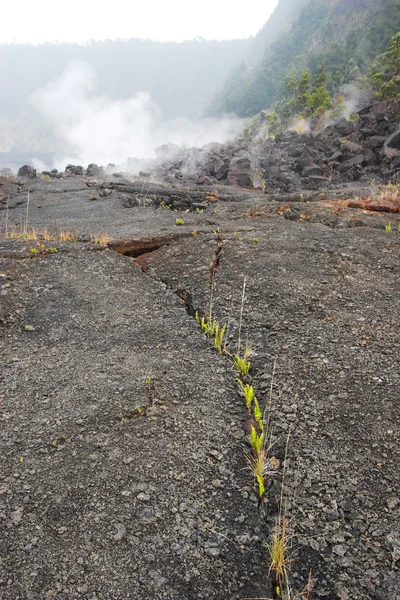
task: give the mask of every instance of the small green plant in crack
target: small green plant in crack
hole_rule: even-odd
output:
[[[52,442],[52,447],[55,449],[61,444],[67,443],[66,442],[68,438],[66,434],[62,434],[59,438],[54,439]]]
[[[392,226],[390,220],[389,222],[385,227],[386,232],[392,232]]]
[[[240,378],[236,378],[241,388],[244,395],[245,399],[246,406],[250,414],[252,407],[252,405],[254,401],[255,397],[253,386],[252,386],[248,384],[243,384],[242,380]]]
[[[258,400],[256,396],[254,396],[253,403],[253,412],[254,418],[258,425],[261,431],[263,430],[263,417],[261,409]]]
[[[289,556],[290,544],[291,537],[289,533],[289,521],[287,517],[280,515],[276,523],[272,536],[271,543],[267,546],[268,550],[270,567],[269,566],[269,571],[274,573],[276,581],[276,592],[278,597],[282,597],[282,593],[284,589],[289,587],[288,584],[291,560]]]
[[[225,346],[224,341],[226,330],[226,324],[221,327],[215,319],[211,321],[203,316],[201,318],[197,310],[194,318],[200,326],[207,336],[214,339],[214,346],[220,354],[225,353]]]
[[[269,457],[269,453],[270,447],[267,447],[265,440],[265,436],[263,432],[258,434],[253,426],[250,437],[250,444],[252,448],[252,453],[247,456],[247,462],[257,485],[259,499],[262,498],[265,492],[265,477],[274,475],[279,465],[279,461],[274,457]]]
[[[222,233],[221,227],[218,227],[217,229],[213,231],[214,234],[218,234]]]
[[[176,218],[175,222],[177,226],[178,225],[179,226],[184,225],[184,220],[180,218]]]
[[[196,311],[195,316],[195,318],[197,322],[201,327],[204,332],[208,335],[210,334],[211,328],[208,321],[203,315],[201,318],[198,311]]]
[[[196,213],[198,214],[202,214],[204,213],[204,209],[202,208],[197,207],[196,209]]]
[[[258,487],[258,494],[261,499],[265,492],[265,454],[261,451],[260,453],[252,455],[248,457],[248,461],[249,467],[257,483]]]
[[[219,353],[222,354],[225,352],[224,338],[226,330],[226,324],[224,324],[221,328],[218,324],[215,326],[214,339],[214,346]]]
[[[265,478],[268,476],[274,476],[279,466],[279,461],[273,456],[268,456],[272,446],[267,446],[266,441],[266,433],[262,430],[258,432],[252,424],[252,427],[249,441],[252,450],[251,454],[247,456],[247,462],[257,485],[259,499],[265,494]],[[260,427],[260,421],[256,424]]]
[[[251,430],[250,439],[250,443],[251,447],[255,454],[256,454],[260,453],[263,447],[263,439],[264,435],[262,431],[258,434],[254,426],[252,426]]]
[[[249,357],[251,353],[251,349],[247,346],[242,357],[237,354],[232,357],[233,361],[233,365],[236,370],[240,376],[244,377],[248,374],[250,370],[251,364],[249,360]]]

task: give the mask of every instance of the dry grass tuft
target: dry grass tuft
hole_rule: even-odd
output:
[[[55,241],[64,242],[79,241],[79,232],[77,231],[74,233],[64,230],[54,233],[45,228],[40,230],[37,230],[33,227],[29,229],[25,228],[21,230],[14,229],[10,230],[7,226],[6,228],[5,235],[6,239],[18,239],[26,241],[34,241],[38,240],[49,241]],[[102,233],[90,236],[90,242],[94,244],[104,245],[108,245],[112,238]]]
[[[107,246],[108,244],[112,239],[112,238],[104,234],[99,234],[97,235],[92,235],[90,239],[90,242],[94,244],[102,245]]]

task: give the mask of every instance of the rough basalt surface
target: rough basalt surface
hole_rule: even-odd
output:
[[[399,472],[399,341],[398,316],[400,234],[398,213],[370,210],[365,201],[396,204],[397,190],[352,184],[331,189],[269,193],[224,185],[176,183],[165,185],[145,177],[140,181],[100,173],[95,178],[79,175],[27,179],[8,177],[1,180],[0,303],[0,351],[3,358],[0,385],[0,598],[5,599],[153,600],[273,598],[274,582],[268,571],[267,543],[279,509],[286,444],[287,452],[283,486],[284,509],[292,528],[291,579],[295,592],[304,589],[310,572],[314,586],[311,597],[344,600],[395,600],[399,597],[400,519]],[[248,416],[228,357],[218,355],[192,316],[206,311],[210,300],[210,268],[214,274],[213,313],[220,323],[229,322],[228,351],[236,351],[244,277],[246,288],[241,336],[252,347],[251,381],[264,408],[269,396],[275,360],[271,415],[273,451],[280,468],[269,481],[263,502],[259,502],[246,461]],[[26,229],[34,239],[17,238]]]

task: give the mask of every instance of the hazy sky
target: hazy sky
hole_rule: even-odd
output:
[[[1,15],[3,26],[0,32],[0,42],[31,42],[56,41],[84,42],[93,39],[109,39],[138,37],[164,41],[171,40],[182,41],[199,36],[208,39],[227,39],[248,37],[255,34],[264,24],[278,3],[278,0],[248,0],[244,3],[230,0],[202,0],[198,3],[187,0],[69,0],[60,4],[50,0],[15,0],[5,2],[2,6]]]

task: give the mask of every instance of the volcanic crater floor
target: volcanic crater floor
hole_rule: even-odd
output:
[[[313,587],[310,598],[349,600],[396,600],[400,597],[399,384],[399,264],[400,232],[384,230],[389,216],[344,206],[327,198],[306,202],[271,198],[256,192],[224,187],[204,210],[188,212],[127,204],[118,191],[93,201],[93,188],[80,180],[29,183],[30,199],[27,207],[27,185],[10,187],[1,211],[0,270],[0,350],[3,358],[0,387],[0,599],[4,600],[170,600],[272,598],[277,594],[269,569],[267,547],[282,498],[293,535],[290,568],[293,591],[303,591],[311,572]],[[227,323],[227,350],[234,353],[239,336],[252,348],[250,379],[263,409],[271,397],[270,420],[279,472],[268,480],[261,503],[245,458],[249,448],[246,426],[248,415],[230,359],[217,353],[193,317],[195,312],[208,314],[212,286],[213,317],[220,323]],[[21,225],[37,239],[15,237]]]

